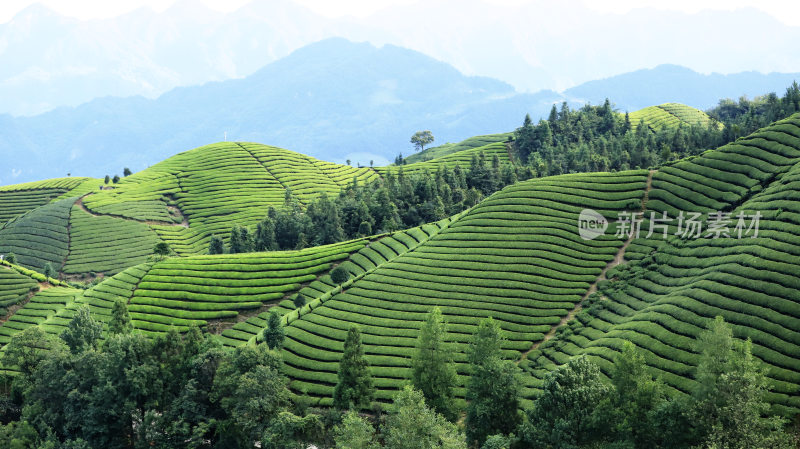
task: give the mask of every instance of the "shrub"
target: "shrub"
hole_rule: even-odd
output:
[[[340,285],[348,280],[350,276],[349,272],[340,266],[332,270],[330,275],[333,282]]]

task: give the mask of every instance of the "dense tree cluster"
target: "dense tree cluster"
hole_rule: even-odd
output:
[[[515,131],[516,148],[520,159],[529,165],[536,177],[567,173],[623,170],[656,166],[663,162],[699,153],[706,149],[715,148],[724,143],[718,122],[712,120],[708,126],[683,126],[673,129],[668,128],[654,131],[644,123],[632,124],[627,114],[621,115],[614,111],[607,99],[602,106],[587,105],[577,110],[571,110],[566,103],[562,104],[560,110],[553,106],[548,118],[535,125],[527,115],[522,126]]]
[[[699,364],[696,370],[697,387],[689,396],[675,396],[648,371],[643,354],[630,342],[622,347],[608,381],[588,358],[578,357],[549,373],[533,406],[522,413],[520,369],[502,356],[503,332],[491,318],[481,321],[468,350],[470,377],[467,387],[466,421],[457,424],[460,411],[453,392],[455,374],[447,345],[450,338],[440,311],[433,309],[422,328],[413,359],[410,384],[397,394],[387,416],[377,406],[369,416],[357,413],[371,408],[375,390],[356,326],[348,332],[331,410],[309,409],[306,397],[293,395],[282,372],[282,358],[265,344],[226,349],[194,327],[183,336],[173,331],[151,340],[132,330],[125,302],[115,303],[104,340],[101,325],[82,307],[58,339],[33,326],[14,336],[2,355],[3,366],[16,366],[20,374],[6,380],[6,394],[0,397],[0,448],[214,448],[249,447],[303,449],[312,444],[322,448],[356,449],[577,448],[712,448],[789,449],[796,444],[783,419],[769,416],[768,385],[764,366],[752,355],[750,342],[733,339],[731,327],[718,317],[698,339]],[[273,348],[279,348],[283,333],[279,323],[272,323],[263,339]]]
[[[631,123],[628,114],[622,115],[614,111],[608,99],[600,106],[586,105],[577,110],[571,110],[565,102],[558,108],[554,105],[547,119],[534,124],[528,115],[514,133],[519,159],[528,165],[535,176],[545,176],[565,173],[622,170],[653,167],[665,162],[697,154],[707,149],[713,149],[733,141],[773,122],[800,111],[800,87],[796,82],[787,88],[783,98],[773,93],[750,100],[744,97],[736,101],[725,99],[707,113],[712,119],[707,126],[682,126],[654,131],[641,123]]]
[[[231,231],[228,248],[229,253],[240,253],[256,251],[298,249],[313,245],[322,245],[384,232],[390,232],[440,220],[464,210],[478,203],[481,198],[521,179],[527,179],[532,175],[527,168],[501,163],[496,156],[489,161],[482,153],[472,159],[469,170],[462,170],[458,165],[452,168],[441,166],[435,173],[421,172],[406,174],[402,166],[389,173],[381,180],[366,184],[355,180],[338,195],[332,198],[324,193],[304,207],[288,189],[283,208],[269,208],[265,218],[253,229],[236,225]],[[209,254],[219,254],[224,251],[219,236],[213,236],[209,246]]]
[[[720,100],[719,104],[707,112],[712,117],[726,125],[723,135],[724,141],[732,141],[739,137],[750,134],[758,129],[766,126],[775,121],[782,119],[800,111],[800,86],[795,82],[787,88],[783,96],[779,97],[776,93],[770,93],[750,100],[743,96],[737,101],[730,99]]]

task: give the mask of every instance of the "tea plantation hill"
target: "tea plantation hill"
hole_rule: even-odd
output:
[[[710,118],[706,113],[693,107],[678,103],[667,103],[648,107],[629,113],[630,120],[634,129],[643,120],[648,127],[655,131],[665,128],[673,129],[681,125],[692,126],[692,125],[707,126]],[[407,164],[428,161],[441,158],[450,154],[472,149],[494,143],[509,141],[513,138],[513,133],[509,132],[472,137],[458,143],[449,143],[429,148],[407,156],[405,160]]]
[[[645,351],[647,363],[678,395],[691,391],[698,355],[691,342],[714,316],[721,315],[732,324],[736,337],[752,339],[754,354],[767,364],[774,389],[769,398],[777,412],[796,413],[800,408],[800,272],[800,196],[800,113],[722,148],[651,170],[564,175],[520,182],[492,195],[468,211],[441,222],[391,234],[299,251],[176,258],[131,268],[86,291],[58,288],[38,293],[0,328],[5,336],[37,323],[53,334],[59,331],[80,304],[88,304],[97,318],[106,320],[114,298],[128,300],[136,328],[148,334],[205,322],[222,331],[219,338],[228,346],[256,343],[266,323],[264,309],[272,304],[283,313],[287,337],[282,357],[293,388],[329,405],[347,328],[359,325],[380,400],[386,401],[407,379],[416,336],[427,311],[438,305],[446,317],[459,376],[461,398],[467,374],[465,348],[480,319],[492,315],[507,332],[504,354],[524,368],[527,399],[536,397],[545,374],[574,355],[586,354],[607,372],[623,341],[631,340]],[[616,213],[623,211],[667,212],[674,217],[680,211],[761,212],[758,238],[628,238],[614,238]],[[589,206],[613,222],[606,234],[591,241],[578,237],[578,213]],[[327,273],[337,263],[352,274],[342,285],[335,284]],[[31,317],[21,313],[33,304],[52,311]],[[291,301],[299,290],[308,302],[298,310]]]
[[[466,375],[465,345],[482,317],[493,316],[507,333],[505,356],[519,362],[525,373],[525,397],[535,398],[544,375],[573,355],[586,354],[607,373],[623,341],[631,340],[645,351],[648,365],[679,395],[691,391],[698,355],[691,342],[717,314],[733,324],[735,337],[752,339],[754,354],[767,364],[774,389],[769,398],[777,412],[796,413],[800,408],[800,274],[800,113],[735,142],[653,170],[562,175],[520,182],[494,194],[466,212],[443,221],[400,232],[293,252],[177,257],[129,268],[88,290],[55,287],[36,294],[0,327],[0,344],[24,327],[38,324],[54,334],[64,327],[78,306],[86,303],[98,319],[107,320],[114,299],[127,299],[137,330],[151,334],[198,324],[220,332],[220,339],[228,346],[257,343],[267,307],[274,306],[283,313],[287,336],[283,357],[294,391],[305,392],[322,404],[329,404],[347,328],[359,324],[380,400],[388,400],[407,379],[416,336],[427,312],[439,305],[447,320],[463,398]],[[678,215],[678,211],[697,212],[762,213],[758,237],[679,239],[673,226],[666,241],[657,236],[623,239],[614,237],[618,211],[642,211]],[[191,219],[188,185],[200,179],[178,172],[173,193],[159,183],[145,183],[147,171],[131,177],[114,190],[99,192],[84,199],[84,207],[112,207],[114,202],[90,204],[91,196],[142,203],[140,211],[116,210],[115,214],[128,214],[151,228],[192,229],[164,224],[171,209],[157,217],[146,217],[156,199],[166,208],[176,205]],[[612,223],[606,234],[591,241],[578,237],[578,214],[586,207],[599,211]],[[352,275],[340,286],[327,273],[337,263]],[[308,303],[297,311],[291,300],[300,291]],[[217,144],[238,155],[237,144]],[[58,200],[44,207],[62,207]]]
[[[258,144],[226,142],[210,145],[185,152],[105,187],[102,180],[86,178],[69,178],[0,187],[0,254],[14,253],[21,265],[43,272],[46,263],[69,276],[91,273],[117,274],[127,268],[147,261],[157,243],[166,242],[177,255],[206,254],[210,237],[215,234],[227,238],[234,224],[252,226],[262,219],[270,206],[282,207],[288,189],[302,203],[307,203],[324,192],[334,195],[355,179],[367,182],[380,176],[371,168],[356,168],[322,161],[290,151]]]

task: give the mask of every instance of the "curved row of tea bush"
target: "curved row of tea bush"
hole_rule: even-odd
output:
[[[299,290],[304,283],[314,281],[320,273],[327,271],[334,264],[366,245],[366,240],[362,239],[347,242],[292,251],[172,258],[154,264],[141,279],[130,300],[129,308],[135,327],[146,331],[163,332],[173,326],[179,330],[185,330],[192,325],[204,326],[211,320],[228,320],[236,318],[242,310],[259,309],[279,300],[289,293]]]
[[[75,201],[75,197],[44,205],[13,219],[0,229],[0,254],[15,253],[18,264],[42,272],[48,263],[57,271],[62,265],[68,253],[69,247],[69,218],[71,208]]]
[[[530,373],[528,395],[535,395],[548,371],[575,355],[586,354],[599,364],[606,373],[624,341],[631,340],[641,348],[651,369],[676,391],[688,393],[694,388],[694,371],[698,356],[694,343],[697,336],[715,316],[721,316],[732,325],[735,337],[752,339],[754,354],[768,365],[773,390],[769,397],[776,411],[793,414],[800,410],[800,275],[800,197],[800,116],[797,115],[727,146],[694,159],[676,164],[655,177],[647,206],[659,212],[684,208],[706,214],[719,208],[734,217],[729,225],[730,237],[715,238],[704,233],[700,238],[637,239],[639,262],[617,268],[608,275],[618,280],[601,285],[602,299],[597,299],[555,338],[531,353],[523,365]],[[734,230],[739,212],[760,215],[758,236],[752,239],[753,231],[739,238]]]
[[[482,318],[493,316],[509,336],[503,347],[508,358],[518,358],[564,317],[582,298],[589,287],[620,249],[624,240],[613,235],[613,224],[607,234],[592,240],[583,240],[578,234],[578,216],[582,209],[590,207],[612,219],[619,210],[640,210],[648,172],[640,170],[613,174],[569,175],[527,181],[510,186],[490,197],[428,239],[425,227],[407,232],[407,239],[417,242],[416,246],[392,258],[386,257],[397,253],[386,238],[353,256],[348,262],[350,269],[364,274],[339,288],[324,293],[320,302],[300,311],[299,317],[288,316],[284,360],[294,388],[319,398],[323,404],[329,403],[336,379],[337,364],[347,329],[354,324],[361,326],[365,352],[378,388],[378,399],[387,400],[406,380],[417,333],[427,313],[435,306],[440,307],[449,325],[448,340],[453,343],[453,353],[460,376],[458,394],[462,396],[467,369],[465,354],[466,344]]]

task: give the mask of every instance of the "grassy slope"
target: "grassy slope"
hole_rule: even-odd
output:
[[[179,255],[205,254],[210,237],[215,234],[227,239],[233,224],[253,226],[265,216],[269,207],[282,207],[288,189],[302,203],[307,204],[323,192],[333,196],[356,178],[363,182],[378,178],[378,174],[370,168],[356,168],[322,161],[283,149],[258,144],[226,142],[206,146],[182,153],[100,190],[103,181],[89,178],[65,178],[0,188],[0,230],[0,254],[14,252],[22,264],[41,271],[46,262],[72,276],[92,272],[113,275],[129,267],[146,261],[156,243],[164,240]]]
[[[408,156],[405,159],[408,164],[427,161],[449,155],[450,154],[487,145],[492,143],[509,141],[507,140],[514,134],[509,132],[471,137],[458,143],[448,143],[434,147],[429,148],[414,154]]]
[[[653,106],[629,113],[629,118],[633,127],[636,128],[643,119],[645,124],[653,130],[660,130],[666,128],[676,128],[682,124],[691,126],[694,125],[707,126],[710,118],[705,112],[689,106],[678,103],[666,103],[661,105]]]
[[[608,371],[623,341],[630,340],[645,350],[648,364],[667,384],[682,392],[691,392],[693,370],[698,356],[692,342],[714,316],[721,315],[732,324],[736,338],[752,338],[754,354],[768,364],[774,390],[771,399],[776,409],[796,413],[800,408],[800,288],[800,201],[800,114],[722,148],[661,169],[654,177],[647,209],[657,213],[666,211],[674,218],[680,210],[707,213],[720,210],[732,213],[731,231],[736,224],[738,212],[762,213],[758,238],[714,238],[705,234],[699,239],[635,239],[625,256],[637,262],[627,267],[620,267],[609,275],[619,277],[618,281],[600,286],[602,295],[564,331],[532,353],[523,364],[532,375],[528,386],[535,391],[541,384],[544,374],[573,355],[586,354]]]
[[[469,169],[473,156],[478,157],[480,153],[484,154],[487,164],[491,163],[493,156],[497,155],[501,165],[512,163],[512,161],[505,142],[497,142],[449,154],[429,161],[406,164],[402,166],[403,172],[407,174],[424,171],[427,171],[432,174],[440,167],[445,166],[453,168],[457,165],[464,171],[470,170]],[[401,167],[392,165],[384,167],[377,167],[375,170],[383,175],[388,172],[397,173]]]

